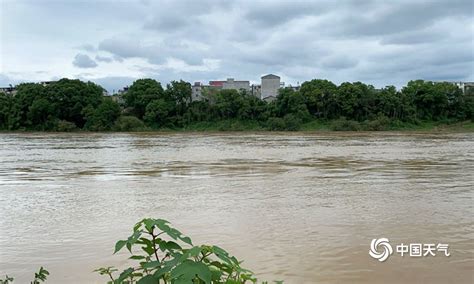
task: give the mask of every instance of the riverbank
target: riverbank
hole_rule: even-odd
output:
[[[310,132],[355,131],[436,131],[459,132],[474,132],[474,122],[470,121],[456,122],[450,123],[429,121],[416,124],[406,123],[392,123],[384,124],[377,121],[359,122],[347,120],[338,120],[328,121],[314,120],[300,125],[291,130],[285,129],[271,129],[254,121],[225,120],[214,122],[204,122],[194,123],[182,128],[173,128],[147,129],[144,131],[173,132],[214,132],[237,131],[285,131],[289,132],[293,131]]]
[[[13,131],[9,130],[0,130],[0,133],[17,132],[21,133],[26,132],[261,132],[272,132],[276,131],[291,132],[297,131],[302,132],[326,132],[363,131],[380,132],[399,131],[444,132],[474,132],[474,122],[469,120],[460,122],[430,121],[424,121],[416,124],[412,123],[396,122],[382,122],[377,120],[360,122],[342,119],[329,121],[315,120],[301,124],[288,126],[284,124],[273,128],[255,121],[232,120],[210,121],[192,123],[184,127],[174,128],[169,127],[157,128],[146,127],[142,124],[134,127],[120,128],[115,128],[109,131],[91,131],[76,128],[56,131],[40,131],[36,129],[22,129]]]

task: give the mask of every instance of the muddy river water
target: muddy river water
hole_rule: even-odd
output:
[[[51,273],[48,283],[104,283],[106,279],[91,272],[95,267],[111,265],[125,267],[125,255],[112,255],[115,241],[128,236],[134,223],[144,217],[164,218],[192,238],[195,243],[219,244],[244,261],[244,266],[256,272],[261,279],[283,280],[287,283],[473,283],[474,276],[474,133],[391,133],[327,133],[319,134],[297,133],[146,133],[136,134],[114,133],[93,134],[89,133],[60,134],[56,133],[0,134],[0,275],[8,274],[16,277],[16,283],[26,283],[39,266],[45,266]],[[397,254],[396,244],[448,244],[450,257],[440,253],[419,257]],[[369,256],[370,242],[376,238],[387,238],[395,251],[384,263]]]

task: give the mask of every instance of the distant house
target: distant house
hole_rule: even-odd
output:
[[[214,90],[231,89],[239,91],[245,91],[249,93],[251,92],[250,81],[238,81],[233,78],[229,78],[224,81],[209,81],[209,85],[204,85],[200,82],[195,82],[192,88],[192,101],[199,101],[203,99],[203,91],[207,89],[208,90]]]
[[[251,89],[251,94],[256,97],[260,99],[261,97],[261,85],[256,84],[252,84]]]
[[[192,87],[192,90],[191,101],[200,101],[202,98],[202,86],[201,82],[195,82]]]
[[[242,80],[236,80],[232,78],[228,78],[227,80],[219,80],[209,81],[209,85],[204,85],[200,82],[195,82],[192,88],[192,101],[199,101],[203,99],[203,91],[206,90],[210,91],[214,90],[215,91],[225,89],[231,89],[240,91],[244,91],[256,97],[268,102],[275,100],[278,94],[280,88],[284,87],[286,85],[280,81],[280,77],[273,74],[269,74],[261,77],[261,84],[254,84],[250,85],[250,81]],[[298,90],[300,86],[294,87],[289,86],[294,90]]]
[[[262,76],[261,79],[261,99],[266,101],[270,101],[274,100],[277,96],[278,95],[278,91],[281,87],[280,77],[272,74],[267,74],[269,75]]]
[[[237,81],[233,79],[235,78],[228,78],[227,80],[223,82],[223,84],[222,88],[225,89],[231,89],[235,90],[242,91],[250,92],[250,82],[248,81]]]
[[[267,102],[271,102],[276,100],[276,96],[271,95],[273,96],[268,96],[262,99],[263,101]]]
[[[450,82],[453,84],[459,87],[462,91],[464,93],[470,89],[474,89],[474,82]]]
[[[11,96],[15,95],[17,91],[16,87],[12,86],[11,84],[9,87],[0,87],[0,93],[2,93],[6,95],[11,95]]]
[[[38,84],[40,84],[44,86],[47,86],[52,84],[58,81],[43,81]]]

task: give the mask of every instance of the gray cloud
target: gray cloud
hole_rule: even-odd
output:
[[[90,52],[95,52],[96,50],[95,46],[94,46],[91,44],[83,44],[85,45],[81,45],[79,48],[85,51]]]
[[[97,67],[97,63],[87,55],[85,54],[77,54],[74,59],[72,63],[75,66],[79,68],[93,68]]]
[[[95,60],[97,61],[109,63],[115,60],[113,58],[104,56],[96,55]]]
[[[78,77],[84,80],[90,80],[100,85],[111,93],[116,92],[120,89],[124,88],[123,87],[131,85],[135,80],[140,78],[118,76],[114,76],[88,79],[88,76],[80,76]]]
[[[354,67],[356,66],[358,62],[356,59],[343,55],[339,56],[326,57],[322,62],[322,67],[330,69],[344,69]]]
[[[148,76],[164,81],[181,78],[188,81],[234,78],[258,81],[261,74],[276,73],[289,83],[316,78],[324,78],[336,82],[361,80],[379,86],[390,84],[400,86],[410,79],[422,78],[435,80],[474,80],[474,43],[474,8],[471,1],[463,0],[444,1],[432,0],[411,1],[407,0],[381,1],[377,0],[265,1],[236,0],[226,1],[127,0],[112,4],[108,1],[73,1],[66,5],[56,1],[48,1],[40,4],[36,1],[22,0],[22,10],[8,1],[4,4],[6,20],[12,23],[5,30],[2,58],[6,58],[4,66],[17,66],[16,70],[4,70],[9,76],[14,71],[22,71],[27,76],[33,68],[63,77],[62,71],[41,66],[30,67],[29,62],[36,62],[35,58],[60,56],[54,50],[64,46],[74,46],[82,51],[74,60],[74,67],[93,68],[100,62],[110,63],[93,70],[91,78],[102,78],[101,82],[117,89],[131,78]],[[27,32],[37,34],[41,31],[42,37],[34,40],[35,51],[32,55],[16,48],[27,44],[14,35]],[[73,33],[60,27],[78,25],[82,27]],[[120,77],[115,64],[120,65],[127,77]],[[70,67],[70,57],[56,60]],[[52,16],[56,19],[54,24],[41,20]],[[21,70],[21,58],[25,59]]]

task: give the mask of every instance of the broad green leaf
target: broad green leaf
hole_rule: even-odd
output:
[[[197,277],[205,283],[211,283],[212,274],[208,267],[204,264],[200,262],[196,262],[188,260],[176,266],[177,267],[171,271],[171,278],[176,281],[173,283],[193,283],[193,280]]]
[[[129,259],[138,260],[144,259],[146,258],[145,256],[137,255],[131,255],[133,256],[129,257]]]
[[[190,245],[193,245],[191,239],[188,237],[184,236],[179,238],[181,239],[181,240],[186,243]]]
[[[161,262],[159,261],[153,261],[145,263],[141,266],[144,268],[148,269],[152,269],[160,266],[161,264]]]
[[[115,246],[114,254],[121,250],[127,243],[127,241],[123,240],[121,240],[117,242]]]
[[[134,269],[133,268],[129,268],[127,269],[122,272],[117,280],[118,283],[122,283],[123,281],[124,280],[128,278],[134,271]]]
[[[136,284],[157,284],[158,282],[158,280],[152,275],[147,275],[136,282],[138,283]]]

